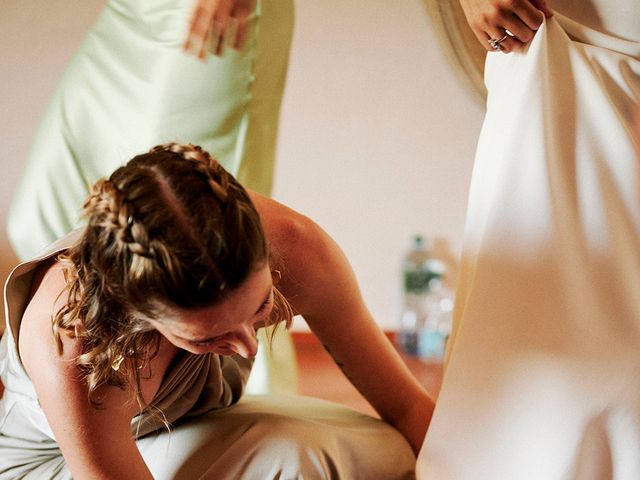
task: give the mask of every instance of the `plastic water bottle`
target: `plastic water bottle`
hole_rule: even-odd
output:
[[[416,235],[413,239],[412,247],[405,256],[403,264],[403,300],[400,327],[398,334],[398,347],[404,354],[438,361],[443,359],[447,340],[451,331],[451,324],[454,299],[454,294],[444,283],[446,272],[445,264],[431,254],[429,247],[422,236]]]
[[[418,333],[417,344],[417,354],[422,358],[440,361],[444,358],[446,344],[451,332],[452,322],[452,315],[454,303],[454,295],[452,291],[443,284],[443,273],[435,273],[430,280],[429,285],[429,289],[426,300],[425,311],[425,321],[423,326]]]
[[[418,355],[418,340],[420,331],[425,327],[427,299],[431,277],[431,272],[429,264],[430,257],[428,248],[422,236],[416,235],[413,239],[412,247],[405,256],[402,269],[403,279],[403,296],[401,317],[397,343],[400,350],[406,355]]]

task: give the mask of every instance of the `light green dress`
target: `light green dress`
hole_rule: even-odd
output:
[[[67,69],[42,120],[9,212],[8,232],[12,245],[21,259],[31,258],[44,247],[79,225],[81,208],[90,183],[110,173],[133,156],[146,151],[156,144],[173,141],[197,144],[209,151],[248,188],[268,195],[271,189],[280,104],[284,87],[293,25],[293,0],[258,0],[256,11],[251,15],[249,39],[241,53],[229,48],[222,57],[208,56],[205,62],[183,52],[182,48],[195,0],[109,0]]]
[[[109,0],[67,69],[41,122],[8,216],[8,234],[13,247],[21,260],[32,258],[43,248],[81,224],[81,210],[90,183],[109,174],[133,156],[148,150],[154,145],[171,141],[198,144],[210,152],[249,189],[268,195],[271,191],[279,113],[286,75],[293,24],[293,0],[258,0],[256,10],[250,17],[250,32],[241,53],[228,48],[220,58],[209,54],[204,62],[182,50],[195,0]],[[254,393],[271,391],[290,392],[296,389],[295,361],[290,336],[276,335],[277,353],[272,355],[261,348],[248,389]]]

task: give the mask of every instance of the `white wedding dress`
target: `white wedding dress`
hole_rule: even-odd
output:
[[[524,52],[506,55],[495,52],[488,55],[485,78],[488,89],[487,113],[477,150],[470,195],[454,329],[441,394],[418,462],[417,475],[420,480],[640,480],[640,114],[634,122],[640,102],[640,0],[549,2],[556,13],[539,30]]]

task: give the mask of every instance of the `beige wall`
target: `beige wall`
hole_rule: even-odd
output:
[[[482,107],[453,74],[439,48],[420,0],[393,2],[386,0],[298,0],[294,41],[288,82],[283,108],[274,197],[312,217],[340,242],[352,262],[366,300],[381,325],[391,329],[396,323],[399,292],[399,264],[402,253],[414,231],[438,236],[448,243],[455,256],[460,246],[473,152],[482,116]],[[0,223],[5,224],[7,207],[40,116],[61,72],[103,3],[95,0],[2,0],[0,8],[0,139],[4,154],[0,158],[4,173],[0,177]],[[0,273],[4,276],[13,260],[3,229],[0,235]]]
[[[5,229],[7,209],[38,121],[63,69],[100,9],[101,3],[94,0],[0,0],[0,144],[2,148],[0,158],[1,175],[0,180],[0,277],[3,282],[16,260],[7,239]]]

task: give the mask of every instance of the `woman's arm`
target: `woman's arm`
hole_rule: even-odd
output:
[[[301,314],[347,377],[376,410],[384,420],[396,427],[408,440],[417,454],[420,449],[433,412],[434,402],[408,369],[387,338],[377,325],[364,304],[355,276],[346,258],[336,243],[314,222],[277,203],[262,197],[256,200],[268,237],[281,257],[282,271],[281,289],[297,312]]]
[[[20,329],[19,342],[21,359],[34,385],[41,405],[73,477],[81,479],[153,479],[138,451],[130,429],[131,418],[139,409],[131,392],[108,386],[98,389],[98,395],[103,407],[96,409],[88,401],[88,390],[73,360],[80,350],[78,341],[63,335],[64,353],[59,357],[51,328],[51,316],[59,307],[65,296],[57,297],[65,284],[61,269],[55,265],[45,273],[25,312]]]

